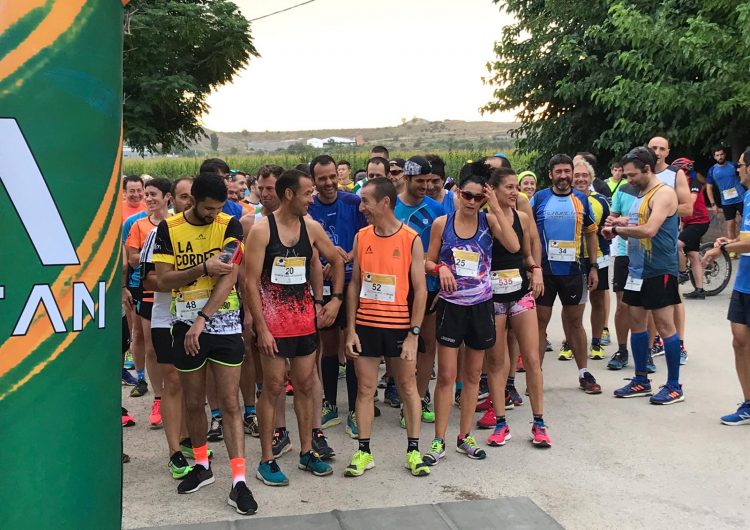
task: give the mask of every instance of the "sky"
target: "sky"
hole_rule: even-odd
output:
[[[466,120],[513,121],[512,114],[481,115],[478,109],[492,98],[492,88],[483,84],[481,78],[487,74],[485,64],[494,58],[493,45],[511,19],[489,0],[316,0],[310,4],[251,23],[253,42],[262,58],[253,58],[231,83],[218,88],[208,99],[210,110],[202,119],[208,129],[223,131],[272,131],[391,126],[416,117],[435,121],[447,119]],[[246,18],[251,19],[297,4],[303,0],[234,0]]]

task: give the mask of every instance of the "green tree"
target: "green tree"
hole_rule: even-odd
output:
[[[198,119],[209,109],[206,100],[212,89],[231,81],[233,77],[251,58],[260,56],[252,43],[249,23],[233,2],[225,0],[132,0],[127,6],[124,43],[124,105],[123,114],[125,142],[138,151],[179,149],[206,135]]]
[[[210,143],[212,151],[218,151],[219,145],[219,139],[218,135],[214,132],[211,132],[209,136]]]
[[[750,138],[746,124],[750,114],[750,69],[746,68],[750,52],[750,4],[742,0],[668,0],[664,2],[605,0],[508,0],[502,3],[517,22],[504,28],[500,39],[495,45],[496,59],[487,65],[489,74],[485,81],[494,87],[494,99],[483,107],[484,112],[515,111],[521,124],[513,133],[522,152],[537,153],[537,169],[555,152],[594,151],[603,162],[618,156],[657,133],[667,136],[676,150],[695,155],[708,154],[713,143],[729,142],[737,153]]]

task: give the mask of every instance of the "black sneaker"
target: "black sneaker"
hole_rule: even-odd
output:
[[[130,397],[141,397],[148,392],[148,385],[145,379],[141,379],[137,381],[137,382],[130,392]]]
[[[283,435],[280,431],[276,430],[274,433],[272,441],[272,449],[274,458],[278,458],[283,454],[292,450],[292,447],[288,431],[284,430]]]
[[[488,398],[490,394],[488,385],[487,376],[483,374],[480,379],[479,386],[478,397],[479,402]]]
[[[211,421],[210,428],[207,433],[207,441],[215,442],[223,440],[222,417],[220,416],[212,416]]]
[[[689,279],[689,274],[685,271],[680,271],[678,275],[678,283],[681,284],[688,282],[690,278]]]
[[[687,293],[684,296],[684,298],[689,299],[697,299],[702,300],[706,299],[706,294],[704,289],[700,288],[700,289],[696,288],[693,292]]]
[[[606,367],[611,370],[620,370],[628,366],[628,352],[619,350],[612,356]]]
[[[259,424],[258,426],[257,416],[254,414],[245,414],[243,418],[244,430],[245,433],[250,435],[253,437],[258,438],[260,437]]]
[[[312,450],[318,454],[322,460],[328,460],[335,456],[335,450],[329,446],[326,436],[322,432],[318,432],[313,436],[312,441]]]
[[[239,481],[231,490],[227,502],[231,506],[235,508],[238,514],[245,515],[253,515],[256,513],[258,505],[249,489],[244,481]]]
[[[380,417],[382,413],[380,409],[377,405],[373,405],[374,407],[374,417]]]
[[[216,482],[210,467],[207,469],[200,464],[195,464],[192,469],[180,483],[178,486],[177,490],[179,494],[193,493],[202,487]]]

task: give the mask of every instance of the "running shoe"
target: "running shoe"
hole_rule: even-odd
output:
[[[256,383],[256,399],[260,398],[261,393],[262,391],[262,383]]]
[[[195,459],[193,448],[190,439],[186,438],[180,442],[180,450],[184,456],[191,459]],[[209,459],[213,459],[213,452],[211,448],[208,448],[207,453]]]
[[[568,361],[573,359],[573,352],[572,350],[566,341],[563,341],[560,351],[558,355],[558,360],[564,361]]]
[[[481,419],[477,421],[477,427],[480,429],[493,429],[496,425],[496,418],[495,413],[493,408],[489,408],[491,409],[486,410],[484,414]]]
[[[429,403],[430,402],[423,398],[422,402],[421,421],[427,423],[435,423],[435,412],[430,409]]]
[[[355,477],[363,475],[365,471],[375,467],[374,460],[372,455],[373,454],[359,450],[353,455],[351,462],[345,470],[344,475],[350,477]]]
[[[135,365],[134,362],[133,357],[130,351],[127,351],[124,358],[123,367],[127,370],[131,370],[135,369]]]
[[[130,393],[130,397],[141,397],[148,392],[148,385],[145,379],[139,379],[136,383]]]
[[[251,436],[257,438],[260,436],[259,426],[256,414],[244,414],[243,419],[244,431]]]
[[[475,412],[485,412],[488,410],[493,408],[492,400],[488,398],[488,399],[478,403],[476,407]]]
[[[283,431],[283,435],[280,431],[276,430],[274,433],[272,441],[272,449],[274,458],[277,458],[288,452],[292,451],[292,446],[289,435],[288,431]]]
[[[124,407],[121,407],[122,411],[122,427],[131,427],[135,425],[136,424],[135,420],[128,412]]]
[[[626,398],[650,396],[653,394],[650,382],[646,377],[640,376],[636,376],[627,380],[630,382],[621,388],[614,390],[613,394],[617,398]]]
[[[680,365],[686,365],[688,362],[688,354],[684,346],[685,345],[681,345],[680,358]]]
[[[376,418],[380,417],[382,413],[381,412],[380,408],[376,405],[373,405],[374,413],[374,417]]]
[[[341,423],[341,419],[339,418],[337,406],[331,404],[326,401],[324,401],[322,409],[322,423],[321,428],[324,429],[337,425]]]
[[[511,439],[510,430],[506,422],[501,423],[494,426],[494,431],[488,438],[487,442],[489,446],[495,447],[504,446],[507,441]]]
[[[650,403],[656,405],[668,405],[684,401],[684,393],[681,385],[673,385],[667,384],[659,388],[660,392],[650,397]]]
[[[589,357],[594,360],[603,360],[605,357],[606,353],[603,348],[600,347],[602,346],[594,347],[596,346],[591,346]]]
[[[646,370],[648,374],[652,374],[656,372],[656,368],[655,364],[653,360],[653,356],[649,353],[646,364]]]
[[[534,420],[531,432],[532,444],[537,447],[543,448],[547,448],[551,447],[551,442],[549,437],[547,433],[547,429],[544,423],[535,421]]]
[[[336,455],[334,449],[329,446],[326,436],[321,432],[323,431],[318,431],[312,438],[312,450],[319,455],[322,460],[326,460],[330,459]]]
[[[594,377],[589,371],[585,372],[583,377],[579,378],[579,386],[585,393],[590,394],[601,394],[602,390],[600,385],[596,381]]]
[[[483,449],[479,448],[473,436],[469,435],[459,441],[456,448],[456,451],[463,454],[466,454],[469,458],[474,459],[481,460],[486,458],[486,453]]]
[[[122,381],[122,385],[127,386],[135,386],[138,382],[127,369],[123,368],[122,371],[121,379]]]
[[[551,352],[553,351],[553,347],[550,341],[546,339],[545,352]]]
[[[734,252],[730,251],[729,254],[730,259],[737,259],[737,255],[736,252]]]
[[[507,388],[505,392],[504,406],[505,410],[511,410],[515,408],[512,398]]]
[[[380,378],[380,379],[377,386],[378,389],[385,389],[387,386],[387,378],[385,374]]]
[[[429,475],[431,471],[428,465],[424,462],[420,453],[416,449],[411,451],[407,452],[405,466],[410,471],[413,476],[425,476]]]
[[[200,464],[195,464],[187,474],[177,488],[178,494],[185,494],[192,493],[203,487],[211,484],[216,481],[210,468],[206,469]]]
[[[431,404],[431,395],[429,389],[430,388],[428,388],[423,399],[423,401],[427,403],[428,405]]]
[[[401,408],[400,413],[399,423],[402,429],[406,429],[406,422],[405,417],[403,413],[403,408]]]
[[[609,330],[606,328],[604,328],[601,335],[600,342],[602,346],[609,346],[611,343],[611,338]]]
[[[341,364],[340,362],[339,366],[338,379],[345,379],[346,375],[346,364]]]
[[[151,429],[157,429],[163,427],[162,417],[160,410],[161,399],[153,401],[152,408],[149,417],[149,423]]]
[[[436,380],[436,372],[434,368],[433,369],[431,373],[431,377],[430,380]]]
[[[215,442],[223,440],[223,433],[222,416],[213,416],[212,414],[211,420],[210,427],[207,433],[207,441]]]
[[[732,426],[745,425],[750,425],[750,400],[740,404],[736,412],[726,415],[721,417],[721,424]]]
[[[521,406],[524,402],[523,399],[518,392],[514,385],[506,386],[506,391],[511,401],[515,407]]]
[[[423,460],[427,465],[432,466],[436,465],[440,460],[445,457],[445,444],[443,440],[437,439],[433,439],[431,446],[429,451],[424,455]]]
[[[286,396],[292,396],[294,395],[294,391],[293,386],[291,382],[288,382],[285,388],[285,392]]]
[[[482,374],[480,378],[478,394],[478,401],[480,401],[489,398],[490,393],[486,374]]]
[[[456,389],[454,396],[454,403],[457,407],[460,406],[460,401],[462,389]]]
[[[518,359],[517,360],[516,372],[519,373],[524,373],[525,369],[522,356],[519,355]]]
[[[168,466],[173,479],[179,479],[183,478],[192,470],[192,466],[190,466],[185,457],[181,451],[176,451],[171,457]]]
[[[706,294],[705,290],[701,288],[701,289],[696,288],[694,291],[687,293],[683,295],[685,299],[705,300],[706,298]]]
[[[686,271],[678,271],[678,283],[681,284],[688,282],[690,278],[688,272]]]
[[[251,492],[244,481],[241,481],[232,487],[227,502],[231,506],[235,508],[237,513],[243,515],[252,515],[256,513],[258,506]]]
[[[656,357],[662,355],[664,355],[664,351],[663,342],[660,336],[656,335],[653,342],[651,350],[651,356]]]
[[[620,370],[628,366],[628,355],[627,351],[618,350],[612,357],[608,363],[607,368],[611,370]]]
[[[388,383],[385,390],[384,395],[384,403],[388,404],[394,408],[399,408],[402,404],[400,399],[398,393],[395,383]]]
[[[316,476],[320,477],[329,475],[333,473],[333,469],[332,466],[323,461],[318,453],[312,450],[305,453],[299,457],[298,465],[298,469],[309,472]]]
[[[275,459],[260,463],[256,471],[256,478],[261,481],[266,485],[274,487],[287,486],[289,481],[285,474],[282,472]]]
[[[345,431],[352,439],[358,439],[358,426],[356,418],[356,412],[350,411],[347,416],[347,421]]]

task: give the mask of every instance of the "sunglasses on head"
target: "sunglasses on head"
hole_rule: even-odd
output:
[[[481,202],[485,199],[485,195],[483,194],[474,194],[467,191],[461,191],[460,193],[462,198],[468,201],[472,201],[473,200],[477,202]]]

